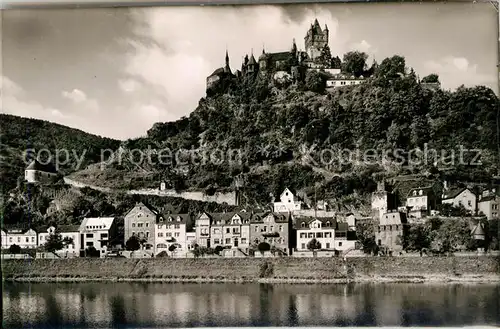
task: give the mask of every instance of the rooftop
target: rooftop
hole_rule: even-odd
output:
[[[57,173],[57,171],[55,167],[50,163],[41,163],[37,158],[30,163],[26,169],[27,170],[33,170],[51,173]]]

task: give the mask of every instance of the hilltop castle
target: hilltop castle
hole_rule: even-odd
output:
[[[243,60],[240,70],[237,70],[233,73],[230,68],[229,61],[229,56],[226,49],[225,66],[217,69],[207,78],[207,93],[222,83],[234,79],[239,79],[247,76],[268,75],[275,74],[279,72],[290,75],[293,81],[304,79],[307,70],[320,70],[326,72],[331,77],[327,81],[327,86],[331,87],[352,84],[357,84],[362,79],[353,79],[353,77],[340,76],[341,61],[339,57],[332,57],[329,45],[329,32],[327,24],[323,30],[316,18],[304,37],[305,51],[300,50],[299,51],[294,38],[289,51],[273,53],[267,53],[264,48],[257,61],[252,51],[250,56],[246,55]]]

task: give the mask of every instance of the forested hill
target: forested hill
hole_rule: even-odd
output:
[[[35,155],[42,150],[47,150],[55,156],[55,150],[67,150],[71,155],[66,162],[64,153],[60,152],[60,168],[62,173],[66,174],[79,169],[85,168],[88,164],[100,161],[101,150],[109,149],[114,150],[118,149],[120,141],[93,135],[82,131],[46,121],[3,114],[0,114],[0,131],[2,192],[7,192],[16,186],[18,180],[24,179],[24,171],[26,164],[24,157],[26,151],[30,149],[35,151],[29,154]],[[82,166],[77,168],[75,154],[79,157],[83,156]],[[49,153],[44,151],[39,154],[45,158]]]
[[[239,175],[245,183],[244,190],[247,202],[264,204],[270,201],[270,194],[277,197],[285,185],[295,189],[305,189],[305,193],[317,193],[318,198],[340,199],[373,191],[377,178],[406,174],[423,174],[427,176],[446,176],[448,180],[481,181],[491,179],[497,168],[497,111],[498,99],[492,90],[483,86],[469,88],[461,87],[454,91],[432,90],[420,81],[414,71],[406,66],[404,58],[395,55],[374,66],[374,74],[359,85],[342,87],[331,92],[325,91],[325,79],[321,72],[308,72],[304,81],[295,84],[259,77],[231,81],[219,92],[200,100],[198,107],[189,116],[174,122],[157,123],[148,131],[146,137],[127,141],[121,154],[132,149],[149,149],[192,150],[183,154],[187,157],[215,151],[239,150],[243,158],[242,163],[227,161],[221,163],[193,161],[185,161],[161,165],[156,162],[141,164],[111,163],[104,172],[97,173],[91,169],[76,174],[75,178],[89,181],[93,184],[126,188],[157,187],[160,180],[166,180],[176,189],[197,188],[210,190],[232,186],[235,177]],[[429,148],[450,152],[461,148],[481,150],[481,165],[472,166],[437,161],[431,157],[424,163],[397,163],[397,153],[389,152],[389,162],[375,164],[351,163],[325,165],[319,161],[320,150],[328,149],[323,158],[332,152],[347,149],[374,150],[380,154],[389,150],[401,149],[403,158],[408,159],[408,152],[416,148],[422,148]],[[465,162],[473,160],[476,153],[464,155]],[[310,153],[312,160],[303,157],[304,153]]]

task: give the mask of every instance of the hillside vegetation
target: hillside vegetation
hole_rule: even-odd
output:
[[[42,159],[46,160],[48,155],[56,156],[56,150],[60,150],[58,161],[52,160],[54,164],[59,164],[60,174],[67,174],[86,167],[87,165],[101,161],[101,150],[117,150],[121,141],[90,134],[82,131],[46,121],[3,114],[0,114],[0,163],[2,182],[2,192],[6,193],[15,188],[18,182],[24,180],[24,170],[30,160],[39,153]],[[80,167],[77,166],[79,157],[83,160]],[[67,150],[70,156],[66,159],[66,154],[61,150]]]
[[[174,122],[156,123],[144,137],[123,142],[121,161],[112,161],[106,164],[103,171],[92,168],[73,174],[73,178],[95,185],[122,188],[157,187],[161,179],[167,181],[171,187],[180,190],[190,188],[204,189],[233,188],[236,176],[240,179],[247,204],[266,204],[279,195],[285,186],[302,190],[310,196],[315,193],[317,198],[340,200],[358,199],[375,189],[377,181],[403,174],[416,174],[428,179],[443,178],[453,181],[489,182],[498,169],[498,146],[497,123],[498,99],[492,90],[483,86],[468,88],[462,86],[454,91],[433,90],[425,87],[412,69],[407,67],[403,57],[393,56],[373,66],[373,75],[360,85],[348,86],[329,92],[325,92],[325,81],[321,72],[308,71],[305,80],[296,84],[274,82],[268,77],[250,77],[232,82],[217,93],[200,100],[197,108],[188,116]],[[385,162],[369,163],[351,161],[326,163],[331,155],[345,149],[362,152],[368,150],[379,155],[388,154]],[[413,149],[438,149],[437,157],[430,155],[418,164],[409,161]],[[139,149],[151,155],[151,162],[133,162],[133,149]],[[168,149],[181,155],[159,164],[161,149]],[[460,147],[481,150],[480,166],[475,152],[464,152],[462,163],[457,163]],[[201,161],[203,153],[208,159],[215,151],[225,155],[224,161]],[[456,151],[455,162],[449,162],[451,151]],[[426,80],[436,81],[438,77],[434,75]],[[447,152],[442,158],[441,150]]]

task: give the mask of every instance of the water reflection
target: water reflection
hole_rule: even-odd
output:
[[[500,285],[415,285],[407,284],[289,285],[251,284],[154,284],[132,283],[34,284],[5,283],[3,294],[3,305],[4,327],[12,328],[27,327],[140,327],[258,326],[425,326],[498,325],[500,321],[498,309],[500,302]]]

